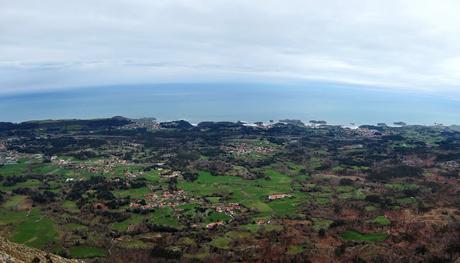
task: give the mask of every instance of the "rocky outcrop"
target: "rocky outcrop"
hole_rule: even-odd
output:
[[[0,238],[0,262],[3,263],[66,263],[77,263],[82,261],[63,258],[59,256],[36,249],[27,247],[23,245],[11,242],[1,237]]]

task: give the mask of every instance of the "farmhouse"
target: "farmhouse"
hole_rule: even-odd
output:
[[[209,229],[213,229],[218,227],[219,226],[224,225],[224,222],[220,221],[218,221],[216,222],[210,223],[206,225],[206,228]]]
[[[268,198],[270,200],[275,200],[279,199],[288,198],[292,197],[292,195],[288,194],[272,194],[274,195],[269,195]]]

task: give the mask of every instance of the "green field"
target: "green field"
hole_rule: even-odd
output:
[[[211,247],[212,246],[221,249],[229,249],[230,245],[230,239],[226,237],[218,237],[214,239],[210,242]]]
[[[7,209],[15,209],[20,207],[28,197],[23,195],[16,195],[9,197],[7,201],[3,203],[2,207],[6,208]]]
[[[294,255],[302,253],[304,250],[305,252],[305,247],[300,245],[296,245],[294,246],[290,246],[287,251],[287,254],[290,255]]]
[[[137,224],[141,222],[145,217],[141,215],[137,214],[133,214],[127,219],[123,221],[115,223],[113,223],[111,227],[115,230],[119,232],[127,231],[129,227]]]
[[[87,246],[78,246],[74,247],[70,247],[69,252],[72,257],[79,258],[85,258],[102,257],[107,255],[105,254],[107,254],[105,250],[100,248]]]
[[[4,208],[0,209],[0,226],[4,226],[8,225],[15,224],[22,221],[26,216],[27,212],[25,211],[13,211],[6,209],[2,209]]]
[[[368,221],[371,223],[382,225],[384,226],[389,225],[391,224],[390,220],[384,216],[378,216]]]
[[[206,218],[206,223],[209,223],[219,221],[227,221],[231,219],[232,218],[224,213],[212,212],[211,213],[210,212]]]
[[[388,236],[388,234],[380,232],[372,233],[362,233],[352,230],[348,230],[340,234],[340,237],[345,240],[364,241],[378,242],[381,241],[385,240]]]
[[[151,190],[147,187],[140,187],[142,188],[128,189],[124,190],[120,190],[114,191],[114,195],[118,198],[125,198],[129,196],[129,197],[137,199],[141,199],[144,198],[145,195],[151,193]]]
[[[20,175],[24,174],[27,170],[28,168],[28,164],[26,163],[20,163],[16,164],[11,164],[0,167],[0,175],[5,176],[9,176]]]
[[[57,241],[58,235],[53,221],[46,217],[42,215],[38,209],[32,209],[30,214],[24,216],[21,222],[15,225],[14,230],[11,236],[11,240],[15,242],[38,248],[42,248],[49,243],[53,241]]]
[[[282,230],[284,228],[280,225],[274,224],[265,224],[261,225],[257,224],[247,224],[249,225],[244,225],[240,227],[253,233],[257,233],[259,230],[263,230],[268,232],[275,231],[277,232]]]
[[[38,174],[55,174],[63,170],[63,169],[60,168],[56,166],[52,165],[39,165],[39,166],[32,168],[32,172]]]
[[[80,212],[75,201],[67,200],[65,200],[62,204],[61,206],[66,210],[73,213],[77,213]]]
[[[168,207],[164,208],[159,208],[155,209],[155,211],[149,214],[148,222],[155,225],[171,227],[176,228],[181,228],[182,226],[175,215],[174,214],[172,209]]]
[[[417,189],[420,187],[414,184],[395,183],[392,184],[385,184],[385,188],[393,190],[401,191],[408,190],[412,190]]]
[[[320,218],[313,218],[311,219],[313,223],[313,228],[315,231],[319,231],[321,229],[325,229],[325,230],[329,228],[329,227],[333,222],[333,220],[326,219]]]
[[[0,190],[5,191],[11,191],[20,188],[34,188],[38,187],[41,183],[39,180],[35,179],[30,179],[24,182],[16,183],[15,185],[9,186],[0,185]]]

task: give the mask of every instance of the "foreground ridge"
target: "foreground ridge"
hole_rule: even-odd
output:
[[[23,245],[8,241],[7,239],[0,237],[0,263],[27,263],[32,262],[37,263],[42,262],[65,263],[72,263],[82,262],[78,260],[68,259],[40,250],[28,247]]]

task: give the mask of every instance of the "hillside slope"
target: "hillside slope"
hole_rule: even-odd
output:
[[[0,263],[28,263],[32,262],[37,263],[41,262],[66,263],[71,263],[82,262],[76,260],[68,259],[36,249],[27,247],[23,245],[11,242],[7,240],[0,236]]]

